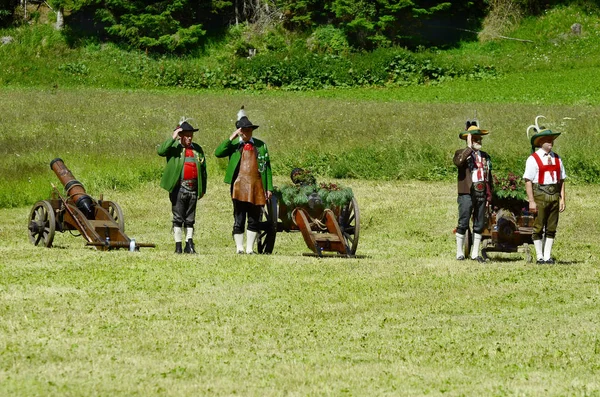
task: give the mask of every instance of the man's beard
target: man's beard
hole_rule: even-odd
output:
[[[483,146],[479,143],[474,143],[473,142],[472,147],[475,151],[479,151],[482,147]]]

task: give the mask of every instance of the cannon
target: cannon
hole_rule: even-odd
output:
[[[301,204],[292,204],[284,202],[281,192],[276,190],[275,194],[268,200],[261,215],[260,230],[257,241],[257,251],[262,254],[271,254],[274,248],[277,232],[300,232],[307,246],[313,252],[303,254],[322,257],[329,253],[343,257],[355,257],[359,239],[360,227],[360,214],[357,201],[354,196],[347,200],[341,205],[327,205],[319,194],[314,177],[304,182],[297,175],[306,177],[310,172],[300,169],[293,169],[291,176],[293,184],[298,190],[299,195],[305,194],[305,198]]]
[[[481,255],[487,261],[489,252],[499,252],[512,253],[521,252],[525,254],[525,259],[527,263],[531,263],[533,259],[531,252],[533,225],[535,216],[527,211],[528,203],[525,201],[513,199],[499,199],[495,198],[486,213],[485,228],[482,234],[482,240]],[[465,255],[468,256],[472,247],[472,237],[470,229],[466,234],[465,243]]]
[[[52,247],[55,232],[76,231],[87,241],[85,245],[92,246],[101,251],[123,248],[137,251],[141,247],[155,247],[155,245],[139,243],[125,235],[124,218],[121,208],[117,203],[103,199],[102,194],[98,201],[88,195],[82,183],[75,179],[72,173],[65,165],[62,159],[58,158],[51,161],[50,166],[64,187],[66,198],[62,196],[53,183],[52,199],[35,202],[28,219],[28,234],[30,242],[37,246]]]

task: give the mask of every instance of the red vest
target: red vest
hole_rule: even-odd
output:
[[[183,172],[183,179],[196,179],[198,176],[198,172],[196,164],[195,155],[193,149],[185,149],[185,158]]]
[[[555,164],[543,164],[542,160],[537,153],[533,153],[532,155],[537,163],[539,169],[538,180],[538,184],[544,184],[544,180],[545,172],[549,172],[553,174],[554,179],[557,183],[560,179],[559,177],[560,173],[560,157],[555,154],[555,160],[556,158]]]

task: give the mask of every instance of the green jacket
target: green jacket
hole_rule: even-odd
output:
[[[171,193],[182,176],[185,157],[185,150],[177,139],[169,138],[157,148],[158,155],[166,158],[167,163],[161,181],[160,186]],[[194,152],[198,171],[198,177],[199,197],[201,197],[206,193],[207,179],[207,173],[205,156],[201,147],[197,143],[192,143],[191,147]]]
[[[228,139],[222,142],[215,150],[215,156],[219,158],[229,156],[229,161],[224,181],[230,184],[233,182],[233,176],[239,164],[241,157],[241,153],[239,149],[240,138],[237,138],[232,141]],[[255,138],[252,138],[254,145],[258,152],[258,158],[257,158],[259,170],[265,191],[273,191],[272,172],[268,150],[266,144],[262,141]]]

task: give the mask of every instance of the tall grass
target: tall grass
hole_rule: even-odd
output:
[[[193,124],[200,128],[194,139],[204,147],[209,159],[209,174],[222,175],[226,161],[213,158],[214,148],[233,131],[236,112],[244,103],[252,121],[260,125],[255,135],[269,144],[275,175],[287,175],[295,167],[309,168],[323,177],[395,180],[453,180],[456,172],[452,160],[453,152],[465,144],[458,137],[466,119],[477,113],[483,127],[492,130],[483,147],[491,154],[495,171],[522,173],[530,148],[524,131],[539,113],[547,116],[548,126],[564,133],[556,142],[556,151],[563,156],[571,181],[600,182],[600,166],[594,154],[599,137],[597,106],[581,105],[553,105],[487,102],[484,95],[457,97],[450,103],[413,102],[398,91],[400,98],[392,99],[388,90],[379,101],[371,90],[368,99],[319,97],[289,93],[256,94],[173,91],[169,92],[90,90],[61,90],[7,89],[0,91],[0,101],[4,104],[0,140],[0,207],[28,205],[49,196],[50,182],[58,182],[48,165],[56,157],[61,157],[79,180],[95,192],[110,189],[131,189],[145,182],[159,180],[165,160],[156,155],[155,147],[168,137],[181,116],[194,117]]]

